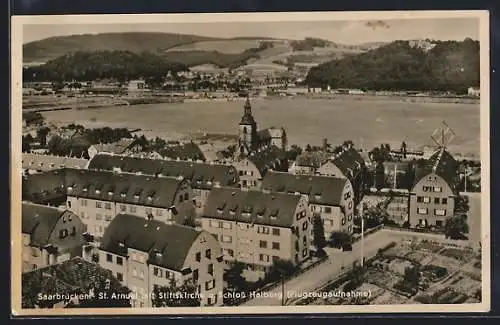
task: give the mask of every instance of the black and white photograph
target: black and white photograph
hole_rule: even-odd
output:
[[[441,312],[484,312],[490,309],[489,78],[489,33],[487,11],[399,11],[390,12],[359,12],[12,16],[12,73],[11,156],[12,312],[17,315],[193,314]]]

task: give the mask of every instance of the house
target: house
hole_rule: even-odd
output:
[[[193,283],[197,288],[196,292],[201,298],[201,306],[219,306],[223,303],[218,293],[222,292],[223,272],[221,250],[220,245],[214,237],[205,231],[199,231],[189,227],[178,225],[168,225],[155,220],[150,220],[127,214],[119,214],[113,220],[105,231],[99,250],[99,263],[101,267],[111,271],[122,284],[133,292],[132,307],[152,307],[152,298],[155,287],[169,287],[173,279],[178,285],[188,282]]]
[[[102,307],[113,307],[118,300],[109,299],[105,300],[99,298],[100,293],[105,290],[106,286],[110,287],[107,291],[119,295],[123,294],[126,295],[130,292],[126,287],[122,286],[116,278],[109,271],[102,268],[97,264],[92,262],[86,261],[78,256],[58,264],[52,265],[22,274],[22,292],[21,303],[23,309],[44,308],[57,308],[82,307],[86,304],[101,303]],[[104,290],[100,291],[97,285],[101,285]]]
[[[89,233],[98,242],[115,216],[121,213],[127,213],[139,216],[145,219],[154,219],[166,223],[186,223],[194,218],[193,193],[189,181],[181,178],[167,177],[159,177],[136,174],[91,170],[79,170],[65,169],[65,189],[67,196],[67,209],[77,214],[86,225]]]
[[[295,194],[295,192],[307,198],[309,208],[313,214],[319,215],[322,219],[324,226],[325,237],[329,238],[332,232],[340,232],[353,233],[354,200],[354,195],[351,183],[347,178],[341,178],[325,176],[296,175],[280,172],[270,172],[263,179],[261,189],[265,191]]]
[[[238,173],[240,187],[245,188],[260,188],[262,180],[268,171],[274,170],[277,171],[288,171],[288,163],[286,153],[282,150],[273,146],[268,149],[258,150],[249,154],[248,156],[243,156],[232,163]]]
[[[130,80],[128,83],[127,88],[128,92],[133,92],[149,90],[147,88],[146,82],[143,80]]]
[[[411,227],[443,227],[447,218],[454,215],[455,199],[457,195],[458,169],[459,164],[443,147],[432,155],[425,165],[417,168],[414,184],[410,192],[410,198],[409,221]]]
[[[63,139],[70,139],[74,138],[79,135],[81,135],[81,131],[76,129],[66,128],[59,128],[56,126],[52,126],[51,124],[50,130],[47,135],[46,138],[46,142],[49,143],[53,137],[59,137]]]
[[[182,177],[189,181],[193,192],[197,215],[199,215],[205,206],[208,195],[212,187],[221,186],[238,186],[239,177],[235,168],[229,165],[213,164],[197,163],[186,161],[177,161],[153,159],[144,159],[129,157],[112,156],[104,154],[98,154],[89,163],[89,169],[113,171],[118,171],[126,173],[141,173],[147,175],[173,177]]]
[[[43,205],[48,205],[57,207],[66,205],[66,197],[65,174],[64,170],[55,169],[57,170],[25,175],[22,180],[22,200]]]
[[[354,191],[354,200],[356,206],[362,199],[365,185],[366,165],[364,160],[358,151],[351,146],[353,145],[344,145],[341,152],[331,158],[318,169],[317,174],[325,176],[344,177],[350,180]]]
[[[201,150],[198,145],[192,142],[187,142],[189,143],[181,144],[169,145],[165,148],[157,152],[163,157],[176,160],[181,160],[201,162],[205,162],[206,158]]]
[[[468,90],[468,95],[471,96],[476,97],[480,97],[480,88],[478,87],[469,87]]]
[[[82,158],[78,158],[58,156],[46,154],[22,153],[22,166],[23,170],[33,173],[36,172],[44,172],[64,168],[84,169],[89,164],[89,160]]]
[[[226,268],[234,261],[244,263],[246,267],[243,274],[247,281],[256,281],[263,278],[276,260],[287,260],[298,266],[310,257],[311,225],[310,220],[311,212],[308,208],[307,199],[300,195],[284,193],[265,193],[260,191],[220,187],[214,189],[210,192],[202,221],[202,228],[213,235],[221,245]]]
[[[331,154],[325,152],[319,151],[313,151],[309,152],[305,151],[296,157],[296,158],[289,170],[290,173],[298,175],[312,175],[316,174],[317,169],[319,169],[323,164],[327,162],[329,157],[331,157]]]
[[[70,211],[31,203],[22,202],[22,231],[23,247],[22,252],[23,272],[26,272],[58,263],[68,260],[73,257],[81,255],[81,251],[83,243],[83,234],[86,230],[85,226],[77,215]]]
[[[89,147],[88,152],[89,157],[92,158],[99,153],[107,153],[120,155],[133,154],[137,153],[142,151],[142,146],[138,143],[136,139],[131,138],[129,139],[122,139],[116,142],[103,144],[96,144]]]

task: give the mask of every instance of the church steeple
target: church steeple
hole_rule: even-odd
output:
[[[257,124],[254,119],[252,113],[249,97],[248,96],[244,105],[244,110],[243,115],[239,124],[239,133],[238,148],[239,146],[238,154],[241,155],[249,154],[250,151],[253,150],[255,145],[257,141]]]
[[[244,113],[240,122],[240,125],[252,125],[252,127],[255,123],[255,121],[252,114],[252,110],[250,102],[249,97],[247,97],[244,107]]]

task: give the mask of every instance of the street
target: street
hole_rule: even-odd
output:
[[[467,215],[467,222],[469,226],[469,233],[468,235],[470,244],[476,246],[480,242],[481,238],[481,220],[483,217],[481,211],[481,193],[476,193],[471,192],[467,193],[462,193],[460,194],[468,196],[469,200],[469,211]],[[484,216],[485,218],[489,218],[489,216]]]

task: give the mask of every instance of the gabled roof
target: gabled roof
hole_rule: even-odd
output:
[[[280,149],[275,146],[270,147],[259,151],[254,151],[250,153],[247,158],[252,161],[263,176],[269,169],[274,169],[278,167],[284,161],[286,161],[286,153],[284,150]]]
[[[348,181],[346,179],[333,177],[323,176],[296,175],[280,172],[269,172],[263,179],[261,188],[267,190],[274,192],[293,193],[298,192],[298,193],[309,196],[309,202],[315,204],[337,206],[340,204],[342,197],[342,193]]]
[[[184,181],[173,177],[159,177],[122,173],[116,173],[107,171],[85,170],[76,170],[66,169],[66,183],[68,195],[77,196],[83,198],[112,201],[156,207],[166,208],[171,207],[174,203],[176,194],[179,188]]]
[[[85,168],[88,163],[88,159],[79,158],[65,157],[50,155],[27,153],[22,153],[22,169],[28,169],[46,171],[63,168]]]
[[[178,225],[168,225],[162,222],[125,214],[119,214],[113,220],[106,229],[102,239],[100,248],[105,251],[112,252],[123,256],[127,256],[127,249],[129,248],[149,253],[149,263],[164,267],[172,270],[181,271],[184,265],[186,257],[192,245],[201,232],[189,227]],[[157,256],[156,252],[162,254]]]
[[[298,155],[295,161],[296,166],[309,167],[318,168],[326,162],[331,155],[331,154],[324,152],[307,152],[306,151]]]
[[[66,196],[65,179],[65,170],[52,170],[54,171],[41,172],[43,173],[30,174],[27,178],[23,178],[22,187],[22,192],[23,200],[26,200],[41,203],[49,202],[53,200],[59,200],[62,198],[64,202]]]
[[[122,154],[134,144],[136,143],[136,139],[130,138],[132,139],[125,138],[116,142],[104,144],[96,144],[92,146],[98,151],[96,152],[105,152],[117,154]]]
[[[50,236],[58,221],[67,211],[56,208],[29,203],[22,203],[22,234],[30,234],[30,246],[43,247],[50,243],[49,242]],[[68,211],[67,213],[71,213],[76,218],[74,214]]]
[[[416,175],[414,184],[416,184],[423,178],[432,173],[436,174],[445,180],[450,187],[454,190],[456,189],[458,175],[459,163],[454,159],[452,155],[443,148],[435,152],[427,161],[422,167],[416,169]]]
[[[365,162],[358,151],[351,147],[345,150],[332,160],[332,163],[340,169],[344,176],[352,180],[357,174],[361,169],[361,167],[365,165]]]
[[[167,157],[173,159],[187,160],[200,161],[206,161],[206,158],[201,150],[197,144],[190,142],[190,143],[175,145],[170,145],[166,148],[158,151],[163,157]]]
[[[301,198],[299,195],[280,193],[264,193],[260,191],[235,189],[231,188],[215,188],[210,191],[203,215],[206,218],[212,218],[265,225],[280,227],[292,227],[294,222],[296,208]]]
[[[234,167],[228,165],[199,163],[184,161],[176,161],[153,159],[143,159],[135,157],[127,157],[98,154],[89,162],[89,169],[102,170],[106,170],[111,171],[115,169],[119,169],[123,172],[128,173],[135,173],[140,172],[146,175],[158,175],[174,177],[181,176],[190,180],[192,187],[201,189],[210,188],[217,183],[223,186],[230,186],[236,184],[238,176]]]

